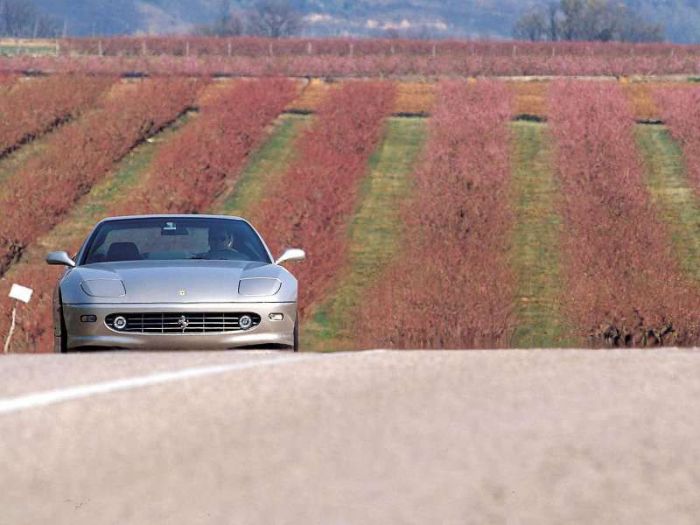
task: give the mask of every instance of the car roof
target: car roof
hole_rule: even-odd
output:
[[[247,222],[246,220],[238,216],[224,215],[193,214],[192,214],[151,214],[147,215],[136,215],[120,216],[108,217],[101,220],[100,223],[107,222],[124,220],[153,218],[155,219],[178,218],[187,218],[210,219],[220,219],[235,220]]]

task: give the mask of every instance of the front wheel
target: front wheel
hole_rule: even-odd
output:
[[[298,312],[295,321],[293,336],[293,351],[295,352],[299,352],[299,325]]]
[[[67,332],[62,310],[62,306],[59,305],[56,313],[56,325],[54,333],[54,353],[68,353],[67,344]]]

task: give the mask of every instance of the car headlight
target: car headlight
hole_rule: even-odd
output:
[[[248,278],[240,280],[238,290],[240,295],[253,297],[272,296],[279,292],[282,284],[280,280],[275,278]]]
[[[110,298],[123,297],[126,293],[123,282],[120,280],[108,279],[83,280],[80,286],[84,293],[91,297]]]

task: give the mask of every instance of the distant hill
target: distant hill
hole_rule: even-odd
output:
[[[543,4],[544,0],[338,0],[295,0],[291,3],[306,16],[305,36],[384,35],[387,31],[411,36],[430,37],[481,37],[510,38],[512,26],[523,11],[532,5]],[[187,31],[192,25],[212,22],[220,11],[221,0],[34,0],[38,7],[65,22],[69,35],[152,33],[171,33]],[[700,43],[700,0],[626,0],[627,4],[648,20],[665,24],[667,40],[678,42]],[[232,8],[247,9],[252,0],[231,0]]]

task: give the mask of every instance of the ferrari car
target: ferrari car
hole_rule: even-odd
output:
[[[83,245],[74,260],[64,251],[49,253],[47,264],[67,266],[54,293],[54,345],[57,352],[102,349],[221,349],[248,347],[286,347],[298,352],[297,279],[280,264],[305,258],[301,249],[288,249],[275,261],[259,233],[245,220],[237,217],[197,215],[150,215],[108,218],[98,223]]]

